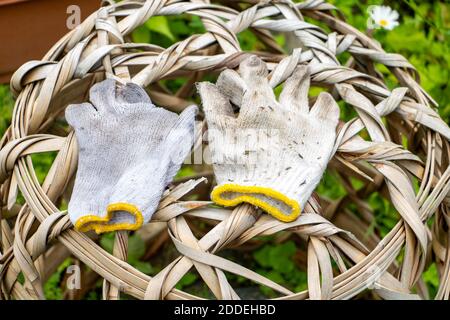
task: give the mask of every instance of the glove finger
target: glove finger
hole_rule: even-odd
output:
[[[268,72],[266,64],[261,59],[256,56],[252,56],[244,60],[240,65],[239,72],[242,78],[245,82],[248,88],[245,92],[242,101],[239,118],[253,118],[254,114],[258,112],[272,112],[281,107],[276,100],[273,90],[270,86],[267,78]]]
[[[177,121],[175,125],[175,128],[181,128],[185,129],[187,128],[191,131],[192,129],[192,132],[195,125],[195,118],[198,111],[198,107],[195,105],[191,105],[186,108],[183,111],[179,116]]]
[[[180,169],[181,165],[191,150],[194,141],[195,123],[195,119],[198,109],[196,105],[191,105],[182,112],[174,126],[171,130],[166,138],[165,145],[166,145],[165,149],[170,157],[168,171],[166,175],[166,181],[169,183]]]
[[[89,93],[90,97],[90,100],[95,108],[101,113],[104,112],[110,112],[114,110],[114,106],[116,97],[116,81],[112,79],[107,79],[92,86]]]
[[[292,110],[296,110],[302,113],[307,113],[309,110],[308,93],[310,86],[310,73],[307,66],[298,66],[294,71],[291,77],[288,78],[285,83],[279,99],[280,103],[286,107],[290,108]]]
[[[234,114],[233,109],[230,103],[219,91],[217,87],[213,84],[206,82],[201,82],[197,86],[202,102],[203,109],[208,123],[210,125],[219,125],[222,121],[219,119],[223,118],[227,118],[230,120],[234,118]]]
[[[242,99],[245,91],[247,90],[247,86],[244,81],[237,72],[231,69],[225,69],[219,76],[217,82],[217,86],[220,92],[230,101],[237,106],[241,106]]]
[[[191,105],[184,110],[180,115],[172,128],[168,134],[165,140],[166,145],[168,150],[171,150],[171,153],[180,151],[182,159],[178,161],[183,161],[186,156],[192,145],[194,137],[195,119],[196,114],[198,109],[196,105]]]
[[[67,107],[65,111],[65,117],[68,124],[74,128],[77,129],[92,122],[98,116],[96,111],[92,104],[85,102],[87,103],[76,104],[72,104]]]
[[[119,87],[117,90],[117,98],[116,96],[117,101],[120,105],[125,104],[133,104],[142,103],[147,104],[151,107],[154,107],[150,98],[144,89],[138,85],[134,83],[129,82],[124,86]]]
[[[241,62],[239,69],[239,73],[244,81],[249,87],[253,87],[260,86],[261,83],[268,82],[267,78],[268,74],[268,70],[266,64],[260,58],[255,55],[253,55]]]
[[[321,92],[318,97],[317,100],[311,110],[311,115],[316,117],[323,121],[328,121],[334,125],[334,128],[337,124],[339,119],[340,109],[338,105],[334,99],[329,93],[325,92]]]
[[[196,105],[191,105],[184,110],[178,117],[178,118],[169,132],[165,139],[165,143],[168,149],[172,152],[179,150],[183,150],[181,153],[185,154],[181,162],[187,154],[191,147],[193,142],[194,135],[195,121],[195,117],[197,113],[198,109]]]

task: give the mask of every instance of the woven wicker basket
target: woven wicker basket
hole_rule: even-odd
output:
[[[199,1],[177,1],[151,0],[108,3],[57,42],[42,60],[26,63],[13,76],[10,87],[17,97],[11,126],[0,142],[0,203],[1,297],[7,299],[44,299],[43,284],[62,262],[69,256],[93,270],[81,279],[85,285],[98,276],[104,278],[103,295],[105,299],[117,299],[123,293],[139,299],[196,299],[203,298],[174,288],[182,277],[194,267],[216,299],[240,299],[239,290],[229,282],[226,275],[233,273],[270,288],[282,299],[349,299],[368,289],[383,299],[417,299],[429,298],[421,276],[430,263],[435,262],[441,279],[437,299],[448,299],[450,292],[449,192],[450,188],[449,150],[450,128],[437,116],[435,101],[421,88],[415,68],[402,56],[385,52],[378,43],[346,23],[337,9],[321,0],[311,0],[296,4],[288,0],[258,2],[253,0],[223,0],[220,5]],[[77,164],[77,148],[75,136],[63,122],[64,109],[69,104],[86,100],[89,88],[108,74],[130,79],[145,87],[154,102],[175,111],[181,110],[197,97],[193,85],[207,74],[216,74],[225,68],[234,68],[250,53],[241,51],[236,35],[247,29],[251,30],[265,46],[264,52],[255,52],[268,63],[273,82],[282,83],[298,64],[310,64],[313,85],[329,90],[344,107],[355,110],[357,116],[350,121],[341,123],[336,144],[337,152],[328,168],[338,176],[347,194],[335,201],[314,194],[298,221],[282,223],[248,205],[242,205],[231,210],[209,206],[209,193],[213,178],[211,167],[205,166],[197,175],[176,181],[163,198],[152,222],[137,231],[151,249],[166,241],[172,242],[179,255],[152,278],[126,263],[128,236],[126,232],[116,232],[113,255],[101,249],[95,236],[76,232],[64,211],[60,211],[61,204],[69,199]],[[307,291],[294,292],[242,265],[219,255],[224,250],[251,250],[261,244],[255,237],[274,234],[278,243],[294,238],[307,271]],[[199,16],[208,32],[192,36],[167,48],[128,42],[129,34],[152,16],[182,14]],[[398,212],[398,222],[382,239],[378,231],[368,232],[377,216],[366,200],[375,193],[389,201]],[[40,183],[34,170],[32,154],[56,152],[56,157],[44,181]],[[157,84],[160,79],[187,77],[185,85],[175,94]],[[285,54],[274,39],[275,33],[285,33],[299,48]],[[389,91],[377,67],[384,64],[398,81],[398,88]],[[350,57],[344,66],[339,63],[336,57],[347,52]],[[192,190],[201,197],[192,202],[186,197]],[[194,148],[203,147],[200,134]],[[197,228],[201,221],[207,228]]]

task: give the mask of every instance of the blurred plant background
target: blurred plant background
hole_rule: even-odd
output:
[[[439,104],[439,112],[446,122],[450,120],[450,1],[429,1],[407,0],[383,1],[336,0],[328,0],[343,12],[349,23],[362,31],[366,31],[368,16],[367,8],[371,5],[388,5],[400,13],[399,26],[391,31],[380,29],[374,30],[373,37],[380,42],[386,51],[400,53],[408,59],[420,73],[422,86],[428,91]],[[223,252],[230,260],[237,259],[241,264],[245,259],[245,265],[294,291],[306,289],[305,255],[300,252],[305,252],[304,244],[291,240],[280,243],[280,239],[269,237],[262,239],[258,247],[243,253]],[[166,47],[193,34],[205,32],[202,23],[197,17],[182,15],[173,17],[153,17],[144,25],[135,30],[132,36],[134,41],[152,43]],[[144,273],[155,274],[177,255],[174,249],[168,246],[163,250],[166,257],[152,259],[142,239],[136,234],[130,237],[129,262]],[[366,233],[377,231],[381,237],[389,231],[398,220],[397,213],[389,202],[377,195],[373,195],[368,201],[376,214],[376,220]],[[0,134],[4,133],[10,122],[14,102],[10,94],[8,85],[0,85]],[[71,263],[69,258],[47,282],[45,289],[48,299],[63,299],[63,279],[67,276],[65,272],[67,266]],[[336,199],[346,194],[338,178],[328,171],[318,190],[320,194],[331,199]],[[209,295],[207,288],[200,286],[198,273],[192,272],[185,275],[176,287],[207,297]],[[41,155],[33,159],[38,177],[43,179],[55,155]],[[261,45],[251,32],[245,31],[238,35],[243,50],[259,50]],[[436,268],[432,263],[424,275],[424,281],[427,285],[432,299],[436,291],[438,280]],[[102,281],[93,277],[94,289],[84,293],[82,299],[100,299]],[[258,292],[237,292],[245,296],[258,298],[274,296],[274,292],[261,286]],[[106,234],[100,240],[100,244],[107,250],[112,251],[113,234]],[[243,288],[250,286],[245,280],[230,274],[230,281],[238,284]],[[175,90],[183,85],[183,79],[165,83],[171,89]],[[395,80],[388,71],[381,68],[387,79],[388,84],[394,84]],[[280,45],[286,45],[284,36],[276,36]],[[185,168],[178,175],[182,176],[191,173],[191,169]],[[87,270],[82,274],[95,274],[91,271]]]

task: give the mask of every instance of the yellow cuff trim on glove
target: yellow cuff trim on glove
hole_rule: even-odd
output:
[[[106,232],[109,232],[121,230],[130,230],[130,231],[139,229],[143,223],[143,218],[142,214],[139,209],[135,206],[131,204],[125,203],[114,203],[107,206],[107,213],[105,217],[100,217],[93,215],[88,215],[81,217],[76,221],[75,225],[75,229],[81,232],[85,232],[93,230],[98,234]],[[113,211],[125,211],[129,213],[135,217],[135,223],[126,223],[108,224],[112,217]]]
[[[245,186],[234,184],[225,184],[215,187],[211,194],[211,199],[217,204],[225,206],[235,206],[243,202],[246,202],[254,205],[262,209],[281,221],[286,222],[293,222],[300,214],[300,206],[298,202],[273,189],[267,187],[253,186]],[[278,200],[282,202],[292,209],[289,214],[284,213],[277,208],[259,198],[253,196],[250,194],[260,194]],[[244,194],[232,199],[226,199],[221,196],[227,192],[241,193]]]

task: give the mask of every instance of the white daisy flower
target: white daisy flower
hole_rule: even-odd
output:
[[[380,27],[389,30],[395,29],[394,28],[399,25],[398,19],[399,17],[399,13],[388,6],[369,6],[368,10],[371,19],[375,27]]]

